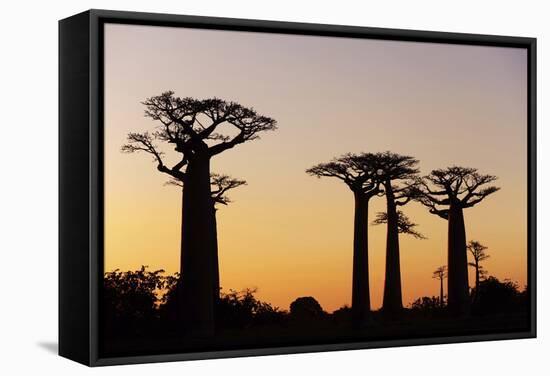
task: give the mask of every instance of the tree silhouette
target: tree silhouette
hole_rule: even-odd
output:
[[[398,233],[407,234],[412,236],[417,239],[427,239],[424,235],[414,229],[418,226],[418,225],[410,220],[401,210],[397,210]],[[378,212],[376,216],[375,220],[372,221],[371,225],[378,225],[387,224],[387,220],[388,216],[386,212]]]
[[[444,293],[443,282],[446,277],[447,279],[447,267],[445,266],[439,266],[433,273],[433,274],[432,278],[437,279],[439,280],[440,284],[440,299],[439,297],[440,303],[440,307],[443,308],[444,306]]]
[[[405,205],[413,199],[416,191],[416,176],[419,171],[417,168],[418,160],[410,156],[401,155],[389,152],[377,154],[379,162],[379,174],[382,181],[385,192],[386,200],[386,216],[387,230],[385,279],[383,303],[383,310],[386,312],[395,313],[401,311],[403,307],[402,302],[402,296],[400,262],[399,240],[398,236],[399,232],[399,219],[397,211],[397,207]]]
[[[214,250],[213,265],[214,271],[213,275],[214,279],[214,294],[215,300],[219,300],[221,287],[220,288],[219,257],[219,253],[217,237],[217,217],[216,215],[217,211],[216,204],[227,205],[232,202],[227,195],[228,191],[247,184],[245,180],[236,179],[224,174],[211,173],[211,195],[214,202],[214,218],[215,224],[214,228],[215,232],[214,239]],[[183,182],[173,179],[166,183],[170,185],[175,185],[183,188]]]
[[[380,183],[378,175],[377,155],[370,153],[362,153],[360,154],[346,154],[327,163],[321,163],[307,170],[308,174],[318,177],[333,177],[341,180],[349,187],[353,194],[355,203],[353,253],[352,300],[352,315],[353,321],[357,326],[366,320],[370,312],[369,272],[368,267],[368,212],[369,200],[374,196],[381,194]]]
[[[323,317],[327,314],[323,310],[321,306],[315,298],[309,296],[307,297],[300,297],[293,301],[290,305],[290,311],[291,317],[299,321],[306,322]]]
[[[101,293],[102,305],[102,318],[105,330],[108,334],[112,334],[121,332],[138,334],[148,329],[148,324],[154,319],[157,314],[157,293],[164,289],[166,285],[165,277],[163,276],[164,270],[149,271],[147,266],[142,266],[139,270],[123,272],[117,269],[103,274],[103,288]]]
[[[484,252],[488,248],[480,243],[480,242],[472,240],[467,245],[467,249],[473,257],[474,261],[467,264],[475,269],[475,292],[474,299],[477,300],[480,283],[481,277],[488,273],[487,272],[480,263],[490,257],[490,256]]]
[[[214,321],[215,271],[214,264],[216,244],[216,232],[210,176],[210,160],[221,153],[238,145],[258,138],[259,133],[276,129],[276,120],[258,114],[252,109],[216,98],[201,100],[188,97],[176,97],[171,90],[156,96],[150,97],[143,102],[146,108],[145,115],[159,123],[154,133],[128,133],[127,144],[122,147],[123,152],[146,152],[152,156],[159,171],[183,183],[182,199],[181,254],[181,284],[179,304],[181,308],[182,321],[187,330],[198,335],[212,335],[214,331]],[[156,146],[156,142],[171,144],[179,155],[177,162],[170,167],[166,163],[164,153]]]
[[[468,313],[470,309],[469,300],[468,270],[466,244],[466,237],[463,210],[474,206],[491,194],[499,190],[496,186],[486,186],[496,180],[496,176],[479,174],[475,168],[469,168],[453,166],[445,169],[434,170],[428,175],[418,181],[417,199],[424,205],[429,208],[430,213],[434,214],[448,221],[448,308],[455,314],[462,315]]]

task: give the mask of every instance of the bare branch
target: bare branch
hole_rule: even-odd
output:
[[[227,175],[213,173],[211,176],[211,182],[212,190],[211,188],[212,197],[215,203],[226,205],[232,201],[227,197],[226,193],[230,190],[247,184],[245,180],[236,179],[231,177]]]
[[[474,262],[474,266],[479,264],[480,262],[490,258],[490,255],[486,254],[487,247],[479,242],[474,240],[473,240],[468,243],[467,248],[467,249],[470,253],[474,259],[475,263]]]
[[[227,192],[230,190],[247,184],[246,180],[242,180],[233,178],[228,175],[212,173],[210,176],[211,192],[211,196],[214,202],[218,204],[228,205],[231,201],[227,195]],[[184,188],[184,181],[172,178],[172,179],[166,182],[165,185],[172,185]]]
[[[433,273],[433,274],[432,278],[440,280],[442,280],[447,277],[448,273],[447,272],[447,266],[439,266]]]
[[[428,239],[424,235],[415,230],[418,225],[412,222],[403,212],[398,210],[397,213],[398,231],[399,233],[408,234],[418,239]],[[388,220],[388,216],[386,212],[378,212],[376,218],[371,224],[376,225],[387,224]]]
[[[497,179],[495,176],[479,174],[475,168],[470,168],[453,166],[445,169],[433,170],[430,174],[421,179],[417,179],[417,193],[416,200],[430,209],[431,213],[436,214],[443,217],[441,211],[448,211],[448,209],[442,209],[437,206],[450,206],[451,202],[463,208],[468,208],[473,206],[480,202],[489,195],[499,190],[499,188],[494,186],[483,188],[483,186]],[[444,198],[439,198],[439,196],[447,196]],[[434,190],[431,186],[437,187]],[[448,213],[445,213],[444,219]]]

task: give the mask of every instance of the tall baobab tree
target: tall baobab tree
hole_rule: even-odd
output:
[[[214,281],[214,295],[216,302],[219,298],[221,289],[220,287],[219,258],[219,253],[217,237],[217,219],[216,215],[217,211],[216,205],[228,205],[231,201],[227,195],[228,191],[247,184],[245,180],[236,179],[224,174],[211,173],[211,193],[214,204],[213,208],[214,210],[215,234],[214,238],[215,246],[213,261],[213,265],[214,271],[213,275]],[[183,182],[173,179],[172,179],[166,184],[175,185],[183,188]]]
[[[464,221],[463,210],[474,206],[499,189],[498,187],[490,185],[498,177],[478,173],[477,169],[453,166],[448,168],[434,170],[428,175],[418,181],[418,200],[429,209],[430,213],[434,214],[448,221],[448,306],[452,313],[459,315],[467,314],[470,308],[469,295],[466,237]]]
[[[227,175],[217,174],[212,174],[211,179],[212,191],[212,197],[215,204],[224,205],[228,205],[231,201],[227,195],[228,191],[247,184],[245,180],[236,179]],[[220,285],[219,258],[217,236],[217,217],[216,215],[217,209],[214,205],[215,239],[214,261],[213,265],[214,269],[214,286],[215,300],[218,300],[220,295]]]
[[[447,278],[447,267],[445,266],[439,266],[433,273],[433,274],[432,278],[437,279],[439,280],[440,284],[440,299],[439,297],[440,307],[443,308],[444,306],[444,290],[443,283],[445,278]]]
[[[354,196],[354,229],[353,252],[352,299],[352,314],[354,325],[359,325],[367,319],[370,313],[370,302],[368,256],[368,212],[369,202],[371,198],[382,193],[378,176],[378,168],[376,155],[368,153],[360,154],[347,154],[335,159],[331,162],[319,164],[307,170],[308,174],[318,177],[333,177],[341,180],[349,187]]]
[[[486,273],[486,272],[481,264],[481,262],[491,257],[486,253],[487,247],[477,241],[473,240],[467,244],[467,249],[473,257],[474,261],[467,264],[475,269],[475,299],[477,299],[479,288],[480,280]]]
[[[417,167],[419,161],[410,156],[406,156],[388,152],[376,154],[379,162],[379,174],[381,178],[385,193],[386,199],[386,217],[387,229],[385,278],[383,302],[383,311],[390,313],[396,313],[402,310],[402,295],[399,242],[399,220],[397,208],[409,203],[414,197],[415,192],[416,178],[419,171]]]
[[[214,331],[214,263],[216,243],[215,221],[210,176],[210,162],[212,158],[238,145],[258,138],[260,133],[276,129],[276,121],[240,104],[215,98],[200,100],[188,97],[180,98],[170,91],[148,98],[142,103],[146,106],[145,115],[159,123],[154,132],[128,133],[127,144],[122,147],[123,152],[146,152],[152,156],[157,166],[157,170],[183,183],[182,201],[181,252],[180,280],[181,286],[178,300],[183,322],[187,330],[199,335],[211,335]],[[157,142],[173,145],[174,151],[180,154],[177,160],[170,168],[166,163],[164,153],[156,146]]]

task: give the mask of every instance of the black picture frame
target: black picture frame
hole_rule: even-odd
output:
[[[344,26],[176,15],[100,10],[90,10],[59,21],[59,355],[89,366],[248,356],[434,344],[528,338],[536,337],[536,39],[532,38]],[[99,319],[98,309],[99,285],[102,277],[103,179],[103,121],[102,117],[103,57],[103,23],[174,26],[209,29],[375,39],[526,48],[528,53],[528,176],[528,278],[530,289],[530,329],[522,332],[409,339],[253,349],[139,356],[103,357],[99,351],[98,331]]]

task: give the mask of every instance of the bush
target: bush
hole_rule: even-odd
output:
[[[320,304],[312,297],[300,297],[291,303],[290,308],[290,313],[291,317],[295,320],[301,321],[305,321],[322,318],[326,316],[326,314],[323,310]]]
[[[139,332],[151,325],[151,322],[158,317],[158,307],[157,292],[164,288],[165,282],[163,275],[164,270],[148,271],[146,266],[142,266],[140,270],[134,271],[121,272],[118,269],[111,272],[105,273],[103,281],[103,289],[101,293],[103,318],[107,331],[125,331]]]
[[[254,295],[257,291],[254,289],[246,289],[241,291],[230,290],[229,293],[222,293],[218,302],[216,309],[216,316],[217,324],[223,328],[241,328],[256,325],[280,324],[286,320],[287,312],[281,310],[277,307],[273,307],[271,304],[259,301]]]
[[[475,297],[472,308],[473,312],[479,314],[493,313],[512,312],[526,309],[526,290],[520,293],[517,283],[507,280],[502,282],[491,276],[480,282],[478,293],[474,288],[472,291],[472,296]]]

